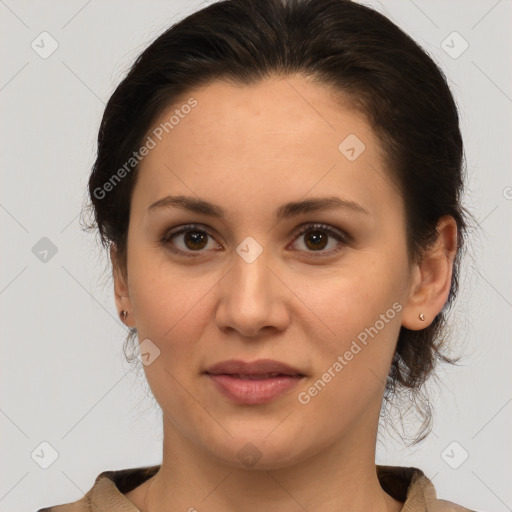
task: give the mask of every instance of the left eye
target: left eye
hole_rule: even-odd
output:
[[[300,251],[320,253],[318,256],[328,255],[339,251],[344,244],[348,243],[349,239],[348,235],[342,231],[324,224],[310,224],[302,227],[294,236],[294,241],[292,245],[300,241],[305,249],[297,249]],[[208,232],[196,225],[188,225],[182,227],[176,231],[167,234],[161,241],[167,248],[173,252],[187,256],[199,256],[205,249],[210,250],[221,249],[221,247]],[[332,247],[325,250],[329,243],[329,239],[333,239],[337,242],[331,242]],[[181,246],[172,240],[177,239],[181,241]],[[210,242],[211,246],[207,247]]]
[[[343,232],[330,226],[323,224],[312,224],[302,227],[301,229],[296,235],[296,240],[301,240],[306,248],[306,252],[321,252],[321,255],[330,254],[336,252],[342,248],[338,246],[348,243],[348,236]],[[334,249],[324,250],[329,243],[329,238],[333,238],[338,242],[333,244]]]

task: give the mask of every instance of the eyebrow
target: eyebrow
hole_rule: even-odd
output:
[[[343,208],[357,213],[370,215],[368,211],[356,202],[332,196],[331,197],[313,198],[301,201],[289,202],[277,208],[274,214],[274,219],[279,220],[315,211],[337,208]],[[224,210],[219,206],[199,198],[181,195],[177,196],[169,196],[160,199],[148,207],[148,211],[155,211],[163,209],[169,209],[177,208],[221,219],[225,219],[226,215]]]

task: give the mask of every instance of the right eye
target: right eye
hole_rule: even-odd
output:
[[[210,249],[220,248],[219,245],[207,231],[203,229],[197,224],[192,224],[188,225],[182,226],[175,230],[167,233],[161,240],[162,245],[171,251],[178,254],[189,257],[196,257],[202,254],[192,254],[195,253],[203,253],[205,248],[207,248],[210,241],[207,239],[211,238]],[[173,242],[174,238],[178,240],[178,243]]]

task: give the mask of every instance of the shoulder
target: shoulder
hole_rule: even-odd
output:
[[[70,503],[55,505],[37,510],[37,512],[92,512],[96,510],[121,510],[131,512],[137,510],[129,500],[123,495],[138,486],[157,472],[160,466],[146,466],[119,470],[110,470],[104,471],[96,477],[94,483],[87,493],[78,500]]]
[[[377,466],[377,471],[381,485],[386,492],[404,503],[402,512],[477,512],[466,507],[437,497],[436,491],[432,482],[420,469],[412,467],[386,466]]]
[[[448,500],[438,498],[435,488],[431,480],[420,470],[416,469],[415,477],[412,482],[409,491],[412,500],[414,496],[419,497],[421,502],[423,502],[427,512],[476,512],[474,510]]]

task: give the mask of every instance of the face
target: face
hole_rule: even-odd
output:
[[[119,305],[130,312],[131,325],[138,328],[139,341],[149,347],[151,363],[143,366],[150,386],[164,414],[165,431],[195,447],[200,453],[239,466],[247,463],[246,455],[256,457],[260,468],[284,467],[319,453],[373,445],[384,387],[411,284],[411,266],[407,257],[403,201],[385,169],[379,142],[364,117],[347,104],[337,103],[327,88],[298,77],[268,79],[255,85],[240,87],[218,81],[190,92],[161,115],[154,127],[166,123],[178,109],[171,130],[149,133],[156,144],[142,160],[132,198],[128,237],[127,278],[115,277]],[[221,368],[217,377],[208,372],[215,364],[235,360],[249,363],[266,359],[291,366],[287,376],[269,376],[273,367],[255,366],[268,375],[233,375],[250,369]],[[184,196],[197,203],[194,210],[187,201],[162,200],[168,196]],[[191,97],[197,102],[193,108],[183,108]],[[197,207],[199,200],[212,204],[209,209]]]

